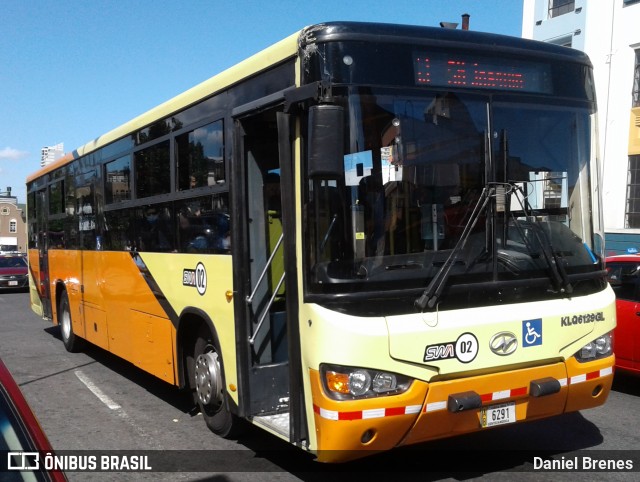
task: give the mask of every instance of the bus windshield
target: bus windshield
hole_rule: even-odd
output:
[[[330,178],[314,179],[309,182],[310,281],[311,290],[317,293],[347,292],[357,290],[423,287],[447,265],[447,279],[454,285],[519,282],[540,279],[542,291],[562,292],[571,286],[570,276],[601,270],[594,245],[590,194],[592,109],[587,105],[560,105],[559,100],[530,103],[530,97],[514,95],[479,95],[446,90],[397,94],[393,90],[349,87],[349,93],[340,98],[345,112],[348,151],[344,154],[344,171]]]

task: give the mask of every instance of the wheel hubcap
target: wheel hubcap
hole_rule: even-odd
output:
[[[64,339],[68,339],[70,335],[71,331],[71,325],[70,318],[68,312],[64,311],[62,315],[62,331],[63,337]]]
[[[222,389],[220,367],[219,358],[217,352],[207,352],[199,355],[196,360],[195,367],[196,390],[199,401],[203,405],[220,405],[222,401]]]

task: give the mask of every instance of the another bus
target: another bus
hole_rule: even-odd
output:
[[[612,331],[616,325],[615,296],[606,281],[594,87],[591,62],[583,52],[544,43],[466,30],[338,21],[308,27],[70,153],[27,178],[29,251],[32,309],[61,328],[63,344],[73,353],[89,342],[192,394],[210,430],[223,437],[235,437],[249,422],[315,455],[321,462],[338,462],[403,446],[599,406],[608,398],[613,376]]]

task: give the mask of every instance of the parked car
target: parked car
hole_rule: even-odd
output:
[[[38,421],[8,369],[0,358],[0,452],[3,456],[0,460],[0,480],[18,481],[23,480],[67,481],[67,476],[63,472],[56,470],[47,470],[43,461],[44,454],[53,453],[51,445],[47,437]]]
[[[640,255],[619,255],[607,257],[606,263],[609,282],[616,294],[617,326],[614,333],[614,350],[616,357],[616,369],[625,371],[640,375]]]
[[[29,285],[28,266],[25,254],[2,254],[0,257],[0,290],[11,289],[26,289]]]

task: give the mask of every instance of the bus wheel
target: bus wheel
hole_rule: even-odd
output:
[[[67,351],[72,352],[77,352],[81,350],[82,346],[82,340],[73,333],[72,321],[68,296],[66,290],[61,292],[61,297],[58,310],[58,321],[60,328],[62,340]]]
[[[195,344],[194,352],[195,398],[205,421],[209,429],[216,434],[225,438],[233,438],[241,433],[243,420],[229,411],[225,402],[225,387],[222,358],[219,350],[207,330],[202,330]]]

